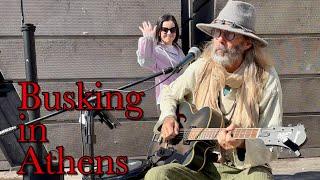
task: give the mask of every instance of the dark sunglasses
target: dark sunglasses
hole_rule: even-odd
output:
[[[227,31],[223,31],[219,29],[214,29],[213,33],[213,37],[216,38],[220,37],[223,33],[223,36],[226,40],[231,41],[235,39],[236,34],[233,32]]]
[[[162,32],[168,33],[169,30],[171,33],[176,33],[176,29],[177,31],[176,27],[174,27],[170,28],[170,29],[165,27],[161,27],[161,31],[164,31]]]

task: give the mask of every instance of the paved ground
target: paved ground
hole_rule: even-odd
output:
[[[291,179],[298,180],[320,180],[320,157],[316,158],[308,158],[286,159],[274,161],[271,164],[273,171],[276,180],[287,180]]]
[[[284,159],[271,162],[271,166],[275,175],[275,179],[278,180],[320,180],[320,157],[316,157],[318,158],[306,158],[288,159]],[[0,173],[0,180],[22,180],[22,177],[17,175],[15,171],[3,171],[1,172]],[[65,176],[65,180],[77,180],[82,179],[80,175],[76,176]]]

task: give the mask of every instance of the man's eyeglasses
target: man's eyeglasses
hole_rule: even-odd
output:
[[[173,27],[169,29],[170,28],[162,27],[161,30],[162,31],[166,33],[168,33],[169,30],[171,33],[176,33],[176,29],[177,31],[176,27]]]
[[[216,38],[220,37],[223,33],[223,36],[226,40],[231,41],[235,39],[236,33],[228,31],[224,31],[219,29],[214,29],[213,33],[213,37]]]

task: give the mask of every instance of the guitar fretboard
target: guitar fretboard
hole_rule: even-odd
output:
[[[188,131],[187,132],[187,140],[191,140],[189,141],[195,140],[199,141],[200,140],[212,140],[216,139],[218,132],[225,129],[223,128],[193,128]],[[259,133],[260,129],[261,128],[235,128],[232,133],[232,137],[236,139],[256,139]]]

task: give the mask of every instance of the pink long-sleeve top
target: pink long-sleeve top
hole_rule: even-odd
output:
[[[151,36],[140,37],[138,43],[138,49],[136,53],[137,55],[137,60],[140,66],[150,70],[153,72],[158,72],[169,67],[173,67],[183,60],[185,56],[181,49],[174,45],[166,45],[161,43],[157,44],[155,39]],[[178,77],[182,72],[173,75],[169,78],[156,87],[156,99],[158,105],[160,102],[159,95],[163,85],[168,85]],[[165,79],[169,75],[162,75],[155,78],[155,85]]]

